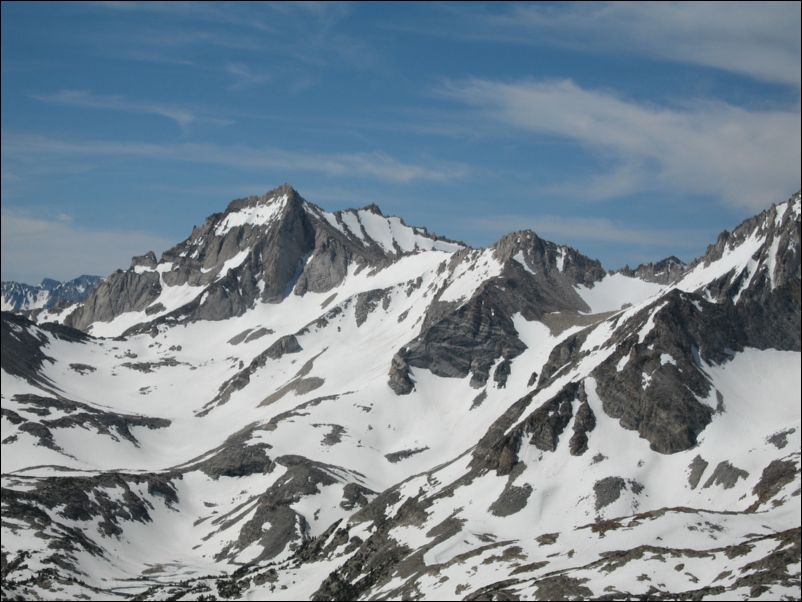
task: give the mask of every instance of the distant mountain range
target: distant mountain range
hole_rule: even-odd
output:
[[[53,308],[85,300],[94,289],[103,281],[103,277],[83,275],[71,280],[62,282],[46,278],[38,286],[10,281],[3,281],[1,285],[2,296],[0,301],[3,311],[23,311]]]
[[[488,248],[473,248],[383,214],[376,205],[328,213],[286,185],[259,196],[233,201],[160,256],[148,251],[102,281],[74,308],[2,315],[2,595],[9,599],[258,599],[327,600],[800,599],[800,571],[801,335],[800,193],[723,232],[702,256],[686,264],[676,258],[611,272],[574,248],[542,239],[531,230],[510,233]]]

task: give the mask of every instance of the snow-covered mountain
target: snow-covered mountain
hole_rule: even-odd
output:
[[[62,282],[47,278],[37,286],[11,281],[2,281],[0,304],[3,311],[23,311],[48,309],[85,300],[94,289],[103,281],[103,277],[83,275],[71,280]]]
[[[2,313],[3,596],[11,598],[352,600],[357,599],[796,599],[800,598],[800,194],[722,234],[703,256],[686,266],[674,259],[611,273],[570,247],[542,240],[532,231],[513,232],[488,249],[473,249],[385,215],[376,207],[329,213],[284,186],[262,196],[234,201],[159,258],[150,252],[109,277],[77,308],[39,313],[35,319]]]

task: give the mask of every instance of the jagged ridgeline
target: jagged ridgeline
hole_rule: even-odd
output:
[[[98,276],[82,275],[72,280],[61,282],[46,277],[40,285],[36,286],[10,281],[2,281],[2,298],[1,302],[3,311],[25,312],[34,316],[44,309],[64,308],[68,306],[85,300],[104,279]]]
[[[286,185],[260,196],[235,200],[159,257],[149,251],[104,279],[84,299],[19,315],[2,313],[2,594],[7,599],[468,599],[800,599],[800,194],[773,206],[720,236],[702,256],[686,264],[675,257],[613,272],[571,247],[543,240],[534,231],[511,232],[489,248],[476,249],[383,214],[376,205],[329,213]]]

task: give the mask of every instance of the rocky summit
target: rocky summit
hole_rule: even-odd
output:
[[[720,235],[702,256],[686,264],[675,257],[613,272],[572,248],[524,231],[510,233],[489,248],[476,249],[383,214],[377,206],[328,213],[286,184],[261,196],[236,199],[159,257],[151,251],[133,258],[129,268],[108,275],[74,304],[38,305],[38,312],[4,299],[2,318],[2,594],[4,599],[270,600],[799,599],[802,595],[800,571],[800,373],[800,193]]]

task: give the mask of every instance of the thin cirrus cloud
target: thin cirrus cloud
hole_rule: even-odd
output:
[[[719,2],[670,2],[648,3],[626,2],[581,3],[567,4],[560,11],[536,4],[516,4],[508,17],[516,26],[559,35],[561,43],[571,43],[591,49],[600,47],[611,50],[642,51],[655,57],[721,69],[764,81],[800,86],[800,4],[796,2],[765,2],[736,2],[723,5]]]
[[[524,228],[531,228],[540,235],[575,244],[579,242],[596,242],[643,246],[650,248],[668,248],[677,251],[698,251],[709,240],[710,232],[704,229],[685,228],[679,229],[664,229],[633,226],[619,223],[606,218],[588,217],[569,217],[557,215],[517,215],[502,215],[487,219],[466,219],[461,222],[464,227],[472,231],[498,236]]]
[[[270,33],[274,32],[275,28],[250,12],[242,14],[242,6],[230,3],[218,3],[206,1],[198,2],[191,1],[173,2],[147,1],[109,1],[107,2],[93,2],[87,6],[92,9],[107,10],[119,12],[144,13],[150,13],[160,15],[164,17],[174,17],[239,26]]]
[[[504,82],[478,79],[443,84],[439,95],[470,108],[470,120],[483,120],[503,125],[535,141],[548,137],[564,139],[614,159],[620,165],[598,180],[604,185],[588,191],[587,198],[600,199],[658,189],[684,194],[711,195],[739,207],[753,209],[764,208],[766,198],[782,199],[800,186],[800,115],[798,110],[751,110],[716,101],[687,102],[680,106],[660,106],[627,100],[610,92],[583,88],[571,80]],[[591,182],[579,182],[576,186],[566,185],[571,192],[586,189]]]
[[[761,81],[800,87],[800,4],[796,2],[764,2],[731,2],[723,5],[719,2],[600,2],[522,3],[489,7],[480,5],[442,5],[441,10],[449,20],[449,27],[423,27],[419,25],[399,28],[439,37],[455,37],[477,42],[529,45],[548,45],[582,51],[635,55],[719,69]]]
[[[172,120],[180,127],[184,129],[196,122],[200,121],[222,125],[231,124],[230,120],[201,114],[186,108],[168,104],[148,101],[133,100],[117,95],[98,95],[88,91],[76,90],[61,90],[52,94],[35,94],[31,96],[35,99],[45,103],[77,108],[107,110],[160,116]]]
[[[223,166],[241,170],[259,170],[271,169],[286,172],[312,172],[332,176],[350,177],[359,176],[388,182],[405,183],[415,181],[443,182],[463,178],[468,174],[468,166],[461,163],[445,163],[427,162],[426,166],[402,161],[382,151],[325,154],[299,151],[290,151],[273,147],[256,147],[244,145],[223,145],[211,143],[169,143],[163,144],[94,140],[63,140],[31,135],[5,135],[3,141],[3,156],[24,169],[33,157],[38,163],[48,156],[56,162],[64,158],[91,157],[98,161],[112,157],[134,157],[162,161],[166,160]]]
[[[269,82],[271,78],[270,74],[257,72],[247,65],[243,63],[232,62],[225,65],[224,70],[233,80],[232,89],[242,89],[260,85]]]
[[[126,58],[148,60],[178,52],[171,60],[192,64],[198,59],[190,60],[196,50],[210,46],[247,52],[278,54],[283,55],[308,66],[347,65],[360,69],[373,68],[379,64],[377,50],[367,45],[363,39],[343,33],[335,28],[338,22],[349,16],[352,9],[349,3],[323,2],[243,3],[189,2],[104,2],[85,5],[91,10],[122,13],[140,13],[158,15],[161,20],[158,27],[134,28],[120,36],[117,32],[99,36],[104,52],[113,47],[119,56]],[[299,38],[304,39],[302,44],[296,43]],[[261,75],[252,71],[249,75]]]
[[[1,223],[2,272],[4,280],[18,280],[37,282],[44,278],[69,279],[78,276],[77,269],[84,273],[104,276],[119,268],[127,267],[131,257],[152,250],[159,252],[172,245],[164,238],[145,232],[90,229],[75,226],[68,217],[60,213],[55,220],[30,216],[3,209]]]

